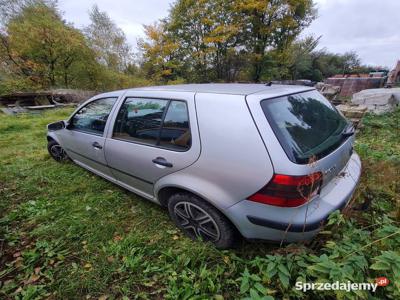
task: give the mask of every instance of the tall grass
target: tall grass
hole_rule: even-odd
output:
[[[58,164],[50,158],[46,150],[46,124],[66,117],[71,112],[68,108],[46,112],[39,115],[0,116],[0,298],[9,299],[114,299],[118,298],[127,299],[232,299],[249,297],[253,299],[290,298],[367,298],[371,292],[344,293],[332,291],[303,293],[294,289],[295,281],[323,281],[348,280],[356,282],[373,281],[376,276],[387,276],[393,284],[379,290],[374,296],[379,298],[390,297],[394,299],[400,294],[400,288],[395,283],[398,270],[395,265],[400,261],[399,212],[399,165],[400,157],[398,128],[399,112],[380,117],[366,116],[365,127],[357,138],[356,148],[362,156],[364,167],[362,182],[355,196],[355,207],[347,217],[336,212],[322,233],[310,244],[293,244],[280,247],[272,244],[243,242],[237,250],[219,251],[210,245],[192,241],[181,234],[171,222],[163,209],[96,176],[71,163]],[[376,264],[382,261],[388,269],[377,269]]]

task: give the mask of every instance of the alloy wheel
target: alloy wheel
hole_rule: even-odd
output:
[[[53,145],[50,149],[50,151],[53,157],[58,161],[66,160],[68,156],[67,155],[63,148],[60,145],[56,144],[57,145]]]
[[[180,224],[187,233],[193,238],[199,238],[203,240],[214,242],[219,240],[220,236],[220,231],[217,225],[212,216],[199,206],[189,202],[182,201],[175,204],[174,208],[174,212]]]

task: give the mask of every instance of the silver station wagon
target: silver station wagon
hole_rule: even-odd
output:
[[[315,236],[331,212],[344,207],[350,199],[360,178],[361,166],[359,156],[353,151],[354,128],[331,103],[313,88],[302,86],[251,84],[190,84],[137,88],[106,93],[93,97],[81,105],[68,120],[49,124],[47,137],[49,154],[57,161],[68,159],[96,174],[168,209],[169,215],[179,228],[192,238],[212,242],[219,248],[230,248],[240,238],[290,242],[308,240]]]

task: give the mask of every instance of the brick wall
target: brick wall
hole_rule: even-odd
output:
[[[366,77],[358,78],[351,77],[347,78],[336,78],[332,77],[325,80],[324,83],[330,84],[341,87],[341,91],[339,95],[343,97],[348,97],[353,95],[353,94],[365,89],[379,88],[383,87],[384,81],[384,77],[376,78],[372,77],[364,78]]]

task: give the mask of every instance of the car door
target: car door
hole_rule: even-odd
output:
[[[182,92],[152,92],[142,92],[128,92],[116,111],[112,128],[110,126],[105,148],[106,159],[116,179],[120,182],[150,197],[153,197],[153,184],[162,177],[187,167],[197,160],[200,152],[200,147],[194,103],[194,93]]]
[[[104,147],[105,139],[104,134],[106,127],[108,118],[118,97],[109,97],[94,100],[88,103],[76,111],[70,119],[66,128],[59,133],[60,142],[70,158],[80,165],[104,176],[112,178],[112,174],[106,163],[104,152]]]

